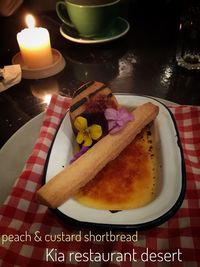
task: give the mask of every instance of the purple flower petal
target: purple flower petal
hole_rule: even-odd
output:
[[[82,146],[81,150],[76,153],[70,161],[70,164],[76,160],[86,152],[87,152],[87,151],[89,148],[90,147]]]
[[[115,127],[108,133],[113,134],[114,134],[120,131],[123,127],[117,126]]]
[[[118,115],[119,113],[118,118],[120,120],[124,120],[122,121],[127,122],[133,120],[133,116],[132,113],[128,112],[125,108],[122,108],[118,110]]]
[[[126,123],[125,121],[121,120],[117,120],[117,125],[121,127]]]
[[[111,134],[115,133],[119,131],[124,127],[127,122],[133,120],[133,115],[126,110],[125,108],[121,108],[117,110],[112,108],[107,108],[104,113],[106,118],[108,122],[108,129]]]
[[[117,126],[117,122],[112,120],[110,121],[108,121],[108,129],[109,131],[113,129],[113,128]]]
[[[107,120],[116,120],[118,116],[118,111],[115,109],[111,108],[107,108],[104,113],[105,116]]]

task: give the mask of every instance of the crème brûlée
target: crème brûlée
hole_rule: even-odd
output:
[[[79,191],[75,196],[76,201],[91,208],[113,210],[122,210],[141,207],[152,201],[155,197],[158,185],[157,177],[156,156],[156,151],[152,133],[150,127],[146,126],[143,130],[120,154],[117,158],[110,162],[97,174],[95,178],[82,188]]]

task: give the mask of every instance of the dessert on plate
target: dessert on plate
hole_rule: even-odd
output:
[[[153,121],[159,112],[159,108],[155,105],[149,102],[142,105],[132,110],[128,107],[124,107],[120,105],[110,89],[105,84],[95,81],[91,81],[79,88],[75,93],[69,110],[72,127],[79,149],[75,154],[68,166],[38,190],[37,195],[39,201],[44,204],[52,208],[56,208],[72,197],[81,204],[92,208],[114,210],[121,210],[141,207],[150,202],[156,195],[157,180],[156,153],[154,142],[153,127]]]

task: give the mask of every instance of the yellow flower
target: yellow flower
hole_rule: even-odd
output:
[[[101,137],[102,133],[102,129],[100,125],[94,124],[88,127],[87,119],[81,116],[79,116],[75,119],[74,123],[74,127],[78,130],[78,133],[76,137],[76,140],[78,144],[82,144],[83,142],[83,146],[91,146],[93,142],[93,140],[97,140]]]

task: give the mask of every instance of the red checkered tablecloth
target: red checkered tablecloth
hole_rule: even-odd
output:
[[[134,266],[147,267],[163,267],[167,266],[186,267],[200,267],[200,261],[200,148],[200,107],[188,106],[174,106],[170,108],[176,120],[182,143],[186,166],[187,180],[187,188],[185,198],[181,207],[172,218],[163,224],[150,230],[138,232],[138,242],[110,242],[106,241],[84,242],[73,240],[72,236],[84,235],[91,231],[95,235],[104,235],[107,230],[83,229],[80,227],[67,223],[63,221],[44,206],[38,204],[35,198],[35,192],[41,186],[42,180],[42,175],[46,158],[57,128],[66,111],[69,104],[69,98],[58,96],[53,96],[50,104],[47,110],[40,133],[35,145],[32,153],[26,164],[22,173],[16,182],[9,196],[4,204],[0,209],[0,267],[24,267],[28,266],[39,267],[69,266],[70,267],[80,266],[87,267],[116,267],[120,266],[125,267]],[[52,237],[62,234],[72,237],[68,242],[58,240],[49,242],[43,237],[48,236]],[[124,258],[120,260],[120,255],[130,254],[134,251],[136,256],[130,260]],[[91,252],[95,253],[99,253],[89,260],[82,254]],[[71,257],[69,253],[76,253],[80,252],[76,259]],[[112,253],[116,256],[111,260],[107,260],[108,256]],[[134,234],[134,232],[126,232],[125,235]],[[97,255],[101,255],[101,259],[98,260]],[[140,257],[143,253],[144,257]]]

